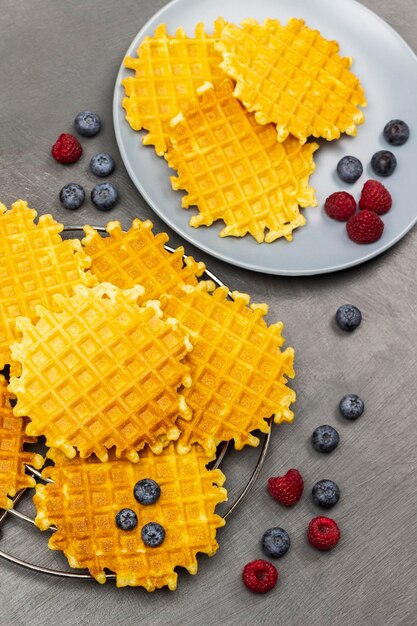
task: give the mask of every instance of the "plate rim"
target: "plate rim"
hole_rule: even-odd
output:
[[[133,184],[148,205],[162,221],[181,237],[200,250],[214,257],[235,267],[270,275],[285,276],[309,276],[333,273],[348,269],[362,264],[382,254],[400,241],[413,227],[417,222],[417,211],[411,222],[404,227],[402,231],[390,240],[376,249],[353,260],[323,268],[297,270],[273,268],[259,266],[252,262],[247,263],[229,256],[225,253],[214,250],[209,246],[195,239],[192,233],[188,234],[182,227],[178,225],[160,209],[158,205],[146,191],[131,165],[123,141],[118,118],[121,106],[120,93],[121,82],[125,71],[124,60],[131,53],[133,48],[138,46],[150,24],[173,6],[182,3],[188,0],[171,0],[149,17],[131,41],[123,56],[117,74],[113,94],[113,126],[118,147],[123,163]],[[385,20],[371,9],[357,0],[342,0],[347,4],[354,4],[362,11],[378,21],[395,37],[414,59],[417,65],[417,54],[399,33]]]

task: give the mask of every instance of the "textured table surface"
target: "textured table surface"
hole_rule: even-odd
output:
[[[226,265],[187,246],[187,251],[206,262],[231,288],[251,292],[254,301],[266,301],[270,306],[270,320],[284,320],[286,340],[297,349],[296,418],[294,424],[276,429],[263,471],[250,497],[219,533],[220,550],[213,559],[201,558],[197,577],[181,574],[177,591],[148,594],[141,589],[117,589],[110,583],[103,587],[93,582],[62,580],[33,573],[0,561],[0,625],[138,624],[279,624],[285,626],[411,625],[417,623],[417,507],[416,349],[417,293],[415,253],[417,238],[416,228],[391,250],[365,265],[335,275],[290,279],[260,275]],[[126,228],[136,215],[152,218],[157,230],[165,230],[164,224],[148,208],[130,181],[119,158],[112,127],[111,109],[115,75],[125,50],[144,22],[164,4],[164,0],[60,0],[0,0],[0,198],[6,205],[21,196],[41,213],[50,212],[66,224],[75,218],[60,208],[56,193],[67,180],[67,172],[48,155],[55,136],[71,130],[71,121],[78,110],[89,109],[99,112],[105,121],[103,132],[87,146],[88,157],[100,148],[116,155],[118,170],[114,177],[121,191],[121,201],[110,217],[121,220]],[[306,545],[305,530],[309,519],[318,513],[307,496],[293,510],[282,510],[265,492],[266,479],[296,465],[305,476],[307,493],[317,479],[332,478],[340,485],[343,497],[333,513],[343,531],[343,542],[330,554],[320,554]],[[277,589],[265,596],[252,595],[243,588],[240,577],[243,564],[260,556],[259,539],[265,529],[278,524],[290,531],[293,545],[289,554],[279,563],[280,579]],[[0,538],[0,548],[49,567],[62,566],[63,557],[46,549],[46,537],[21,522],[6,523]],[[417,0],[364,0],[364,4],[386,19],[417,52]],[[330,422],[338,427],[342,443],[334,454],[324,458],[312,451],[308,437],[317,425]],[[333,326],[334,311],[342,302],[353,302],[362,309],[364,320],[359,330],[348,336]],[[336,415],[337,400],[346,392],[356,392],[366,400],[366,415],[357,423],[343,423]],[[257,453],[250,451],[229,458],[226,468],[232,495],[244,484]],[[87,206],[77,213],[77,221],[105,224],[108,217]],[[90,189],[94,179],[81,167],[78,179]],[[179,237],[170,232],[173,244],[180,244]]]

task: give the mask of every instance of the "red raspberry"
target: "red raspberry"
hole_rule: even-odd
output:
[[[263,560],[255,560],[245,565],[242,574],[242,578],[245,585],[250,591],[257,593],[265,593],[275,587],[278,579],[278,571],[274,565],[267,561]]]
[[[81,156],[83,151],[80,143],[77,138],[70,134],[66,133],[61,134],[53,146],[51,152],[52,155],[58,162],[67,164],[76,162]]]
[[[325,202],[325,210],[329,217],[339,221],[346,221],[356,212],[356,202],[353,196],[345,191],[335,192],[328,197]]]
[[[389,211],[392,205],[392,196],[383,184],[376,180],[367,180],[364,185],[359,202],[359,206],[361,210],[370,210],[380,215],[384,214]]]
[[[300,472],[296,469],[290,469],[283,477],[273,477],[268,480],[267,488],[272,497],[283,505],[286,506],[291,506],[297,503],[300,499],[302,495],[304,486],[304,482]]]
[[[333,549],[339,541],[341,536],[340,530],[336,522],[330,518],[322,516],[317,517],[312,519],[309,524],[307,534],[308,542],[314,547],[319,550],[324,551]]]
[[[351,240],[357,243],[372,243],[380,239],[384,229],[384,224],[380,217],[375,212],[368,210],[362,210],[350,217],[346,225],[348,235]]]

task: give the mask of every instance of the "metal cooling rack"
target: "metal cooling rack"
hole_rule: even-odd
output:
[[[249,479],[239,494],[231,504],[223,515],[223,519],[228,519],[245,500],[255,483],[264,463],[267,454],[271,433],[271,428],[268,433],[263,435],[258,457]],[[0,558],[14,564],[39,573],[65,578],[92,580],[93,578],[90,574],[86,573],[47,568],[18,558],[0,549]],[[19,511],[17,507],[19,502],[24,496],[33,491],[33,489],[23,489],[13,498],[14,508],[10,510],[0,510],[0,541],[1,539],[1,527],[7,521],[22,520],[28,525],[35,526],[33,518]],[[219,446],[213,469],[220,468],[229,448],[229,443],[225,442]],[[42,477],[41,472],[27,465],[26,472],[40,482],[53,482]],[[218,286],[224,286],[221,280],[206,269],[204,276],[215,282]],[[64,228],[64,232],[83,232],[83,227],[78,225],[70,225]],[[110,573],[105,575],[107,580],[114,580],[117,575]],[[93,227],[100,233],[108,234],[104,227]],[[172,253],[174,249],[165,245],[166,250]],[[272,418],[267,421],[270,427]],[[56,529],[52,527],[50,528],[52,532]],[[184,254],[184,259],[188,258]]]

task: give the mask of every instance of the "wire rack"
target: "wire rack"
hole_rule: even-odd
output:
[[[254,485],[265,461],[270,441],[271,429],[267,434],[263,435],[258,455],[249,478],[239,493],[223,514],[223,518],[227,519],[233,514],[246,498]],[[0,558],[38,573],[65,578],[92,580],[92,576],[88,573],[53,569],[23,560],[0,549]],[[14,505],[12,510],[0,510],[0,546],[1,544],[1,528],[4,523],[20,519],[29,526],[34,526],[34,519],[18,509],[19,502],[34,489],[24,489],[17,493],[13,501]],[[223,461],[229,449],[229,443],[225,442],[218,447],[216,458],[212,467],[214,469],[220,468]],[[28,465],[25,470],[38,482],[53,482],[49,479],[42,478],[41,472]],[[219,286],[224,286],[221,280],[206,268],[204,277],[211,280]],[[82,233],[84,228],[79,225],[69,225],[64,228],[65,233],[73,232]],[[103,227],[94,227],[97,231],[106,235],[108,231]],[[116,574],[108,573],[105,579],[112,580],[116,579]],[[166,250],[172,253],[174,249],[169,246],[165,246]],[[267,422],[271,426],[271,417]],[[53,533],[55,529],[51,527],[50,529]],[[184,254],[184,259],[188,258]]]

